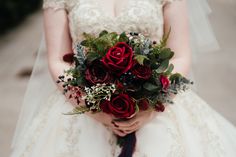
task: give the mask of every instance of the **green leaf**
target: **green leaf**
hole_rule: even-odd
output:
[[[143,55],[135,55],[134,59],[136,59],[139,64],[141,65],[145,64],[144,63],[145,58],[146,60],[150,60],[149,59],[147,56]]]
[[[171,31],[171,27],[170,27],[168,32],[166,33],[168,34],[164,34],[162,40],[160,42],[160,48],[166,47],[167,43],[167,41],[169,37]]]
[[[91,110],[87,107],[85,106],[82,106],[74,108],[71,112],[65,113],[63,114],[66,115],[71,115],[82,114]]]
[[[90,52],[87,54],[87,58],[88,62],[91,62],[101,57],[98,53],[94,52]]]
[[[143,87],[145,89],[149,91],[154,91],[160,88],[157,87],[159,86],[153,85],[155,84],[149,83],[148,82],[144,84]]]
[[[172,64],[170,64],[167,70],[167,71],[163,74],[167,76],[171,74],[174,68],[174,65]]]
[[[83,77],[79,77],[78,79],[77,77],[77,83],[76,81],[77,87],[79,85],[83,85],[85,80],[84,79]]]
[[[167,59],[168,60],[164,60],[161,64],[155,71],[157,73],[162,73],[168,68],[169,64],[169,60]]]
[[[127,37],[125,32],[124,32],[120,34],[119,39],[120,42],[127,42],[129,40],[128,37]]]
[[[82,46],[84,46],[88,47],[90,44],[88,40],[83,40],[81,43]]]
[[[86,40],[94,40],[96,38],[90,34],[84,32],[83,35]]]
[[[140,110],[138,104],[136,102],[135,107],[135,111],[137,114]]]
[[[138,45],[134,45],[134,49],[133,47],[134,51],[135,54],[140,54],[141,49],[140,48]]]
[[[101,32],[100,31],[99,37],[103,37],[101,36],[108,34],[108,31],[104,30]]]
[[[171,75],[169,79],[170,79],[171,82],[176,81],[178,82],[182,77],[183,76],[179,73],[174,73],[176,74]]]
[[[171,59],[174,55],[174,51],[173,53],[170,48],[164,48],[163,50],[162,48],[160,55],[159,53],[159,58],[163,60],[167,59]]]

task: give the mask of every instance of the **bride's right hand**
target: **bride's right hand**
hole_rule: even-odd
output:
[[[115,134],[122,137],[126,135],[126,133],[125,133],[121,130],[119,130],[118,126],[113,122],[114,118],[112,115],[102,112],[97,113],[93,113],[87,112],[89,113],[85,113],[89,116],[100,122],[105,126],[111,129],[113,132]]]

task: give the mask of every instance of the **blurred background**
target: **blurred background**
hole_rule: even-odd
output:
[[[10,146],[15,127],[23,98],[36,55],[42,36],[42,19],[41,0],[1,0],[0,3],[0,157],[8,157],[10,153]],[[208,0],[213,12],[209,17],[218,41],[221,47],[219,51],[205,54],[198,54],[193,70],[198,94],[216,110],[229,120],[236,126],[236,82],[236,49],[236,0]]]

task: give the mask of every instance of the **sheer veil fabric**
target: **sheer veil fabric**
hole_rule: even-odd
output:
[[[46,50],[44,36],[42,39],[38,52],[36,61],[34,67],[25,95],[21,111],[17,125],[15,133],[12,144],[12,149],[16,146],[21,144],[21,139],[31,124],[33,119],[37,115],[39,110],[46,107],[47,103],[44,103],[48,98],[50,94],[56,91],[57,89],[55,82],[52,79],[48,70],[48,65],[46,57]],[[216,50],[218,47],[218,45],[208,20],[208,15],[211,11],[206,1],[207,0],[188,0],[189,8],[189,13],[190,27],[192,35],[191,41],[194,52],[207,52]]]

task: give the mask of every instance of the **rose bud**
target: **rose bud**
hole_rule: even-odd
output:
[[[167,90],[168,86],[169,88],[170,82],[169,80],[166,76],[162,75],[160,77],[160,81],[162,85],[162,88],[165,90]]]
[[[160,112],[164,112],[165,108],[165,107],[162,103],[158,102],[155,106],[155,108],[154,106],[155,111]]]
[[[140,110],[144,110],[143,111],[148,109],[149,107],[149,101],[148,100],[144,98],[144,99],[139,100],[138,105]]]
[[[132,67],[133,61],[133,51],[131,47],[127,44],[124,42],[120,42],[115,45],[115,46],[110,48],[106,54],[101,60],[104,65],[112,72],[119,76],[126,72]]]
[[[73,63],[74,60],[73,59],[74,53],[68,53],[63,56],[63,61],[69,63]]]

